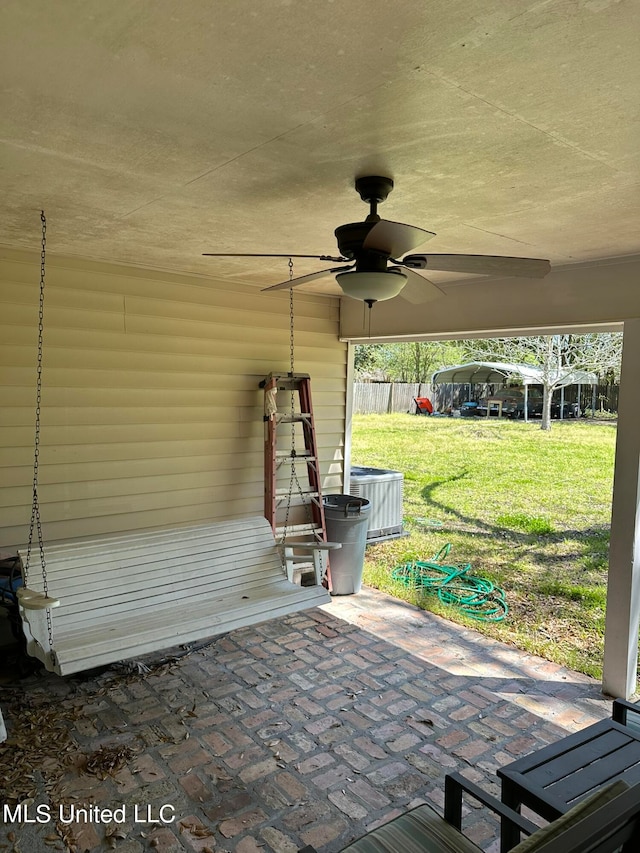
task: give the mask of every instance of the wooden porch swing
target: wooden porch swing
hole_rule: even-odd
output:
[[[42,662],[48,670],[63,676],[210,637],[329,602],[329,594],[322,584],[325,552],[340,545],[317,541],[277,543],[270,523],[263,516],[82,539],[45,548],[42,535],[38,491],[46,226],[45,212],[41,212],[42,236],[33,498],[28,547],[19,551],[24,585],[18,591],[18,603],[29,654]],[[312,565],[314,586],[302,586],[293,582],[298,564]],[[34,558],[34,531],[37,535],[38,556]]]

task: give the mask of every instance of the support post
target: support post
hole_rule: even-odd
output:
[[[603,676],[603,692],[618,698],[628,699],[636,690],[638,651],[638,633],[640,621],[640,431],[637,426],[640,420],[640,318],[624,322],[623,352],[620,385],[611,529]]]

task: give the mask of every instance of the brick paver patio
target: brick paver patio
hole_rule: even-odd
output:
[[[425,800],[442,808],[444,774],[456,768],[497,795],[495,768],[610,714],[611,703],[594,680],[502,644],[366,588],[359,595],[336,598],[326,607],[230,633],[205,648],[139,675],[113,670],[83,678],[31,677],[12,690],[22,703],[11,703],[7,686],[0,693],[11,738],[0,750],[19,769],[5,785],[30,785],[35,796],[26,816],[33,820],[38,805],[46,806],[43,823],[0,823],[0,844],[27,853],[68,849],[97,852],[110,846],[121,853],[140,853],[144,850],[246,853],[293,853],[306,843],[332,853],[368,829]],[[486,812],[471,807],[466,817],[466,833],[485,850],[496,851],[497,824]],[[42,719],[34,728],[29,736],[28,721]],[[111,821],[108,810],[120,809]],[[33,780],[23,768],[29,762]]]

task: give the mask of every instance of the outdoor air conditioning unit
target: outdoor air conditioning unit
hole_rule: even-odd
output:
[[[401,472],[389,470],[355,466],[351,468],[350,495],[367,499],[371,505],[367,541],[377,541],[390,538],[395,538],[406,535],[402,525],[403,517],[403,494],[404,476]]]

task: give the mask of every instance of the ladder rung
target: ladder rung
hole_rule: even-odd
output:
[[[321,536],[322,532],[322,528],[310,523],[301,524],[289,525],[286,529],[282,526],[280,527],[276,527],[276,538],[280,538],[286,533],[287,537],[295,538],[301,536],[308,536],[308,534],[312,534],[315,536]]]
[[[316,462],[317,458],[308,453],[295,451],[297,452],[294,454],[290,451],[276,451],[276,458],[281,459],[293,459],[301,461],[310,462]]]
[[[296,492],[291,493],[290,488],[275,489],[275,498],[280,499],[287,497],[291,494],[293,498],[319,498],[319,492],[311,490]]]
[[[289,414],[283,414],[278,417],[278,423],[283,424],[287,424],[301,422],[306,422],[310,421],[311,417],[311,413],[298,413],[293,415]]]
[[[297,390],[299,386],[305,381],[310,380],[310,374],[300,374],[294,373],[292,377],[290,374],[270,374],[270,375],[265,382],[270,381],[275,382],[279,390]]]

